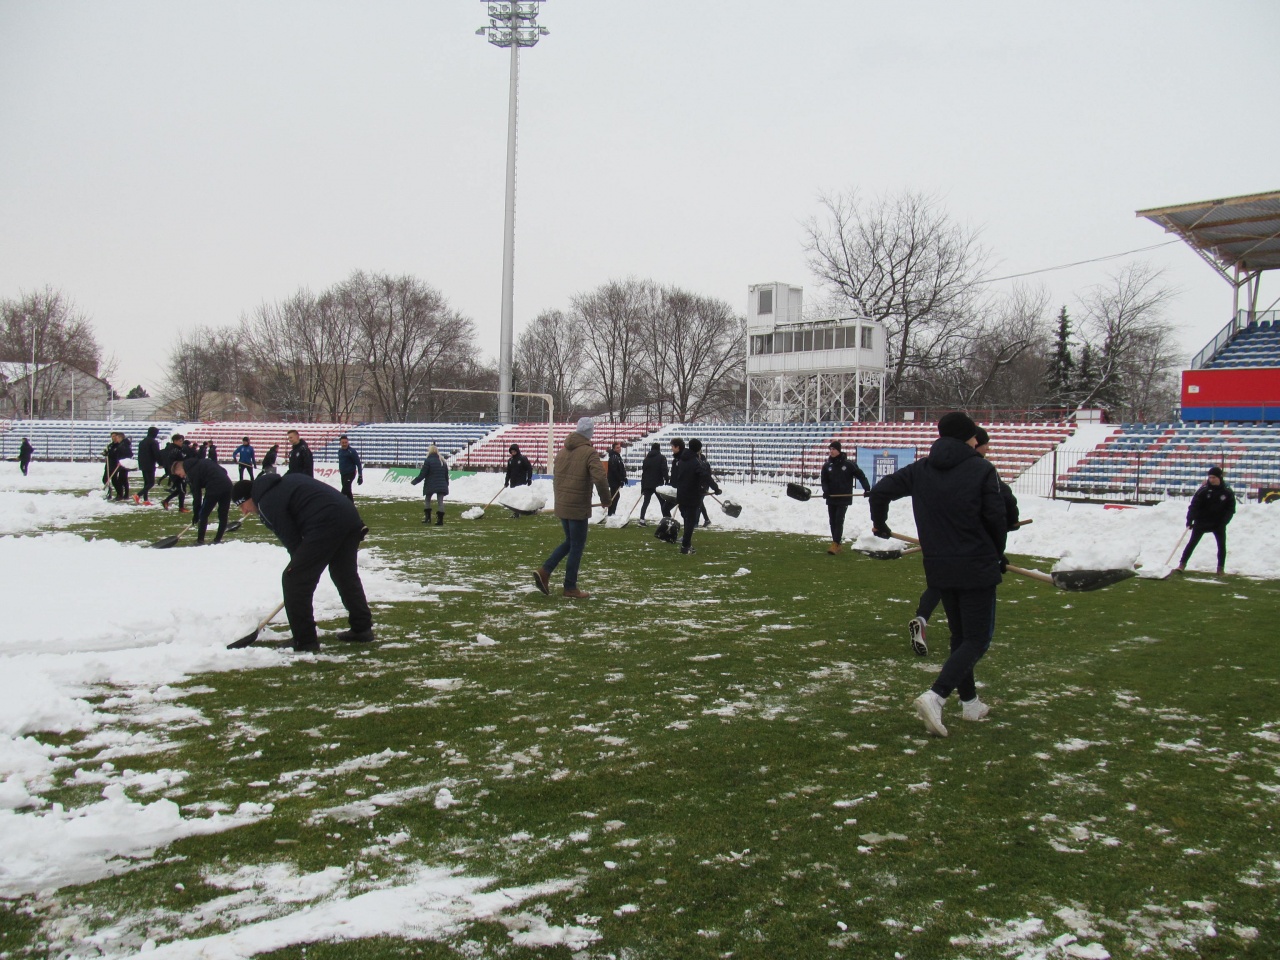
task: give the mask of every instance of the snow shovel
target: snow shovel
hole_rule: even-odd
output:
[[[118,461],[116,467],[111,470],[103,487],[103,498],[111,501],[114,497],[111,484],[115,474],[121,468]]]
[[[1169,555],[1164,566],[1171,567],[1174,557],[1182,546],[1188,535],[1190,528],[1185,529]]]
[[[633,505],[622,524],[619,525],[619,528],[625,528],[630,524],[636,509],[644,498],[640,495],[633,503]]]
[[[810,500],[812,496],[812,492],[809,488],[797,483],[788,482],[786,486],[786,493],[788,497],[802,502]]]
[[[605,513],[600,520],[596,521],[596,525],[604,524],[609,517],[608,509],[612,507],[619,497],[622,487],[619,487],[614,493],[610,500]]]
[[[284,606],[284,602],[282,600],[257,626],[251,633],[227,645],[227,649],[237,649],[247,647],[255,643],[261,630],[273,619],[280,613]]]
[[[177,544],[180,538],[194,526],[194,522],[188,524],[181,530],[177,534],[163,538],[150,545],[155,549],[165,549],[173,547]]]
[[[723,512],[731,518],[737,518],[742,513],[742,506],[739,504],[729,499],[722,501],[714,495],[711,497],[720,505]]]
[[[1069,592],[1086,592],[1109,586],[1134,576],[1136,571],[1125,569],[1055,571],[1047,575],[1040,571],[1018,567],[1011,564],[1005,568],[1010,572],[1032,579],[1052,584],[1059,589]],[[919,541],[909,536],[895,533],[894,537],[918,545]]]
[[[488,507],[491,506],[507,487],[505,485],[494,494],[494,495],[481,509],[479,513],[473,516],[472,519],[478,519],[483,518]]]

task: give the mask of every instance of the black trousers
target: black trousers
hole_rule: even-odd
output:
[[[30,461],[29,457],[24,458],[20,458],[20,468],[23,475],[27,475]]]
[[[1219,528],[1193,528],[1192,534],[1180,560],[1180,565],[1185,567],[1202,538],[1207,533],[1211,533],[1215,537],[1217,548],[1217,565],[1219,569],[1225,565],[1226,551],[1226,527]]]
[[[619,497],[619,493],[623,486],[616,486],[610,485],[610,500],[607,515],[611,516],[615,515]]]
[[[205,497],[203,503],[193,504],[198,518],[198,542],[204,542],[209,520],[215,505],[218,511],[218,525],[214,540],[215,544],[222,540],[227,524],[231,495],[229,491],[216,499]]]
[[[238,479],[243,480],[247,471],[249,480],[254,480],[254,468],[252,464],[242,463],[238,462]]]
[[[155,486],[155,466],[148,468],[140,468],[142,477],[142,490],[140,496],[143,501],[149,500],[149,491]]]
[[[827,506],[832,542],[839,544],[843,539],[845,517],[851,501],[846,496],[838,499],[828,499]]]
[[[341,485],[341,493],[350,500],[354,501],[352,485],[356,475],[340,475]]]
[[[945,699],[953,690],[957,691],[962,701],[969,701],[977,696],[974,668],[989,647],[993,636],[995,617],[996,586],[971,589],[940,589],[941,599],[947,618],[950,631],[950,655],[931,689]]]
[[[313,608],[313,596],[320,577],[326,567],[347,612],[352,631],[362,631],[372,628],[372,617],[358,572],[357,557],[362,531],[355,531],[343,537],[334,538],[306,539],[292,552],[290,562],[281,577],[285,607],[295,646],[318,640]]]
[[[644,493],[640,509],[640,519],[644,519],[650,500],[654,495],[654,491],[649,491]],[[670,507],[665,504],[660,498],[658,501],[662,517],[670,517],[671,513]]]
[[[184,508],[186,496],[186,484],[185,480],[180,479],[175,476],[171,476],[169,480],[170,488],[170,493],[162,500],[162,504],[168,504],[175,496],[177,497],[180,511]]]
[[[693,533],[698,524],[699,517],[703,510],[703,506],[701,502],[692,505],[680,504],[679,508],[683,521],[682,548],[687,549],[691,548]]]
[[[115,494],[115,499],[120,500],[125,500],[129,493],[129,486],[128,471],[123,469],[116,469],[111,479],[112,484]]]

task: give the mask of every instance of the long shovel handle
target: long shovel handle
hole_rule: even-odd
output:
[[[1010,564],[1006,566],[1006,570],[1025,577],[1057,586],[1052,576],[1039,571],[1023,568]],[[898,533],[892,533],[893,538],[900,539],[915,544],[919,545],[920,541],[910,536]]]
[[[1182,534],[1169,555],[1164,566],[1167,567],[1171,566],[1174,557],[1182,546],[1190,530],[1188,528],[1183,530]]]
[[[279,614],[284,607],[283,599],[257,626],[252,632],[241,638],[227,645],[227,649],[238,649],[250,646],[256,642],[259,632]]]
[[[485,506],[485,510],[486,509],[493,504],[496,500],[507,487],[505,485],[499,489]]]
[[[1013,565],[1009,565],[1005,568],[1010,572],[1015,573],[1028,578],[1057,586],[1052,576],[1039,571],[1022,568]]]

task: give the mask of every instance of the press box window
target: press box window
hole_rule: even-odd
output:
[[[864,325],[861,329],[861,349],[873,349],[874,328]]]
[[[758,315],[768,315],[773,313],[773,289],[765,289],[758,292]]]

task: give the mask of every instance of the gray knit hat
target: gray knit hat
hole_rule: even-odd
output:
[[[574,431],[588,439],[591,439],[594,431],[594,420],[589,417],[582,417],[578,422]]]

